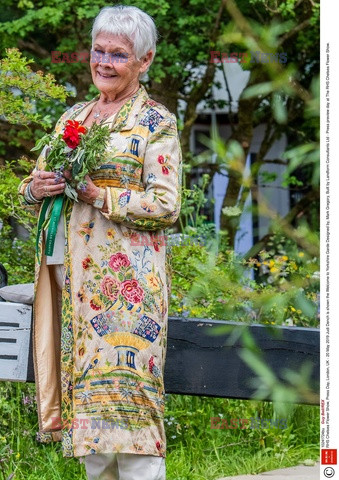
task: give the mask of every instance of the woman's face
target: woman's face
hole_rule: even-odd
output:
[[[139,84],[139,74],[143,73],[147,68],[151,60],[152,52],[148,52],[144,58],[138,62],[133,52],[133,46],[125,37],[103,33],[98,34],[94,43],[91,61],[91,71],[93,82],[99,91],[109,96],[119,97],[135,91]]]

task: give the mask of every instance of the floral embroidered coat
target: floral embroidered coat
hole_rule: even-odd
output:
[[[44,234],[37,239],[33,333],[33,354],[37,395],[39,426],[38,438],[41,442],[62,441],[63,457],[78,457],[90,454],[117,452],[166,456],[166,442],[163,418],[164,410],[164,383],[163,379],[166,347],[169,294],[171,285],[170,266],[163,234],[178,218],[181,205],[182,161],[175,116],[162,105],[150,99],[143,85],[138,91],[121,109],[111,126],[110,142],[99,169],[90,174],[94,183],[107,191],[109,212],[106,214],[84,202],[69,202],[64,212],[65,228],[65,275],[63,293],[61,326],[56,315],[55,284],[47,266],[44,251]],[[55,134],[62,132],[67,119],[85,120],[96,99],[89,102],[77,104],[63,114],[55,128]],[[25,189],[32,176],[22,180],[19,190],[21,204],[39,214],[40,205],[28,205],[23,196]],[[36,169],[44,169],[44,150],[37,160]]]

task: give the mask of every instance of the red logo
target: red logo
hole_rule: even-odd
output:
[[[331,465],[336,465],[337,463],[337,449],[323,449],[321,450],[322,458],[321,462],[322,464]]]

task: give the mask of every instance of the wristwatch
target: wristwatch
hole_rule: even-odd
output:
[[[105,191],[106,192],[104,188],[100,188],[100,190],[99,194],[95,199],[93,203],[93,207],[100,209],[104,206],[105,195]]]

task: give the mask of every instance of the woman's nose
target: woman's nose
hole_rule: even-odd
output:
[[[104,53],[106,54],[102,54],[102,56],[99,62],[98,62],[100,66],[111,68],[114,67],[117,62],[119,62],[118,56],[111,53]]]

